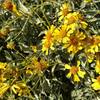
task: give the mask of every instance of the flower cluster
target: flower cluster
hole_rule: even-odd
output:
[[[41,75],[41,77],[43,72],[48,66],[48,65],[47,61],[42,58],[39,61],[37,57],[31,57],[31,59],[25,62],[22,62],[22,63],[24,67],[24,69],[23,69],[18,68],[18,66],[16,67],[11,65],[13,64],[9,63],[4,63],[0,62],[0,97],[2,97],[5,92],[9,91],[15,93],[13,94],[17,94],[19,96],[26,95],[30,95],[30,91],[31,91],[28,86],[27,84],[27,80],[29,80],[29,77],[37,75]],[[21,73],[24,74],[24,78],[26,79],[22,80],[21,77]],[[22,69],[22,73],[21,71]]]
[[[56,27],[53,25],[50,26],[50,30],[49,28],[45,33],[44,39],[43,37],[42,41],[42,51],[45,52],[46,50],[46,54],[47,56],[50,50],[55,50],[57,45],[58,46],[59,46],[63,49],[61,50],[66,50],[69,54],[73,56],[78,53],[80,52],[84,53],[85,57],[87,62],[90,63],[94,61],[95,58],[96,60],[95,69],[96,73],[100,74],[100,54],[97,60],[96,54],[100,52],[100,36],[98,35],[92,35],[88,33],[88,27],[87,29],[88,23],[83,19],[85,19],[83,15],[78,11],[77,12],[72,10],[71,7],[71,5],[67,3],[66,3],[62,5],[61,9],[62,10],[58,13],[59,17],[60,26]],[[69,64],[65,64],[65,69],[69,70],[69,73],[66,75],[69,79],[72,75],[72,80],[76,81],[74,82],[78,82],[80,81],[79,77],[82,78],[84,78],[84,76],[86,73],[83,68],[83,72],[81,69],[81,66],[80,68],[78,63],[78,65],[74,65],[70,66]],[[96,90],[100,89],[100,82],[98,83],[96,83],[99,81],[94,81],[97,82],[92,85],[92,87]],[[97,85],[95,86],[95,84],[99,84]],[[99,80],[99,78],[96,79]],[[96,87],[97,86],[97,89]]]
[[[54,47],[52,46],[57,45],[62,45],[62,48],[67,50],[70,53],[74,54],[78,52],[78,51],[83,49],[84,47],[84,42],[86,38],[87,37],[85,32],[80,29],[86,29],[87,25],[88,25],[83,19],[82,15],[78,12],[72,12],[67,9],[69,9],[69,5],[68,7],[69,4],[64,4],[62,8],[61,7],[60,18],[59,17],[60,21],[62,18],[63,22],[59,27],[55,27],[54,25],[51,25],[50,29],[47,31],[46,32],[42,43],[43,47],[43,49],[42,47],[43,51],[48,51],[48,50],[50,47],[53,51]]]
[[[4,0],[3,5],[2,5],[4,9],[6,9],[14,13],[19,16],[21,15],[17,9],[16,5],[10,0]]]
[[[68,10],[69,8],[68,4],[63,4],[62,9],[61,7],[60,18],[61,20],[62,18],[63,22],[59,27],[55,27],[54,25],[51,25],[50,29],[48,29],[45,33],[44,39],[42,41],[42,49],[43,53],[45,50],[47,55],[49,49],[54,50],[55,45],[62,45],[62,49],[67,49],[65,50],[71,54],[75,54],[74,55],[79,51],[83,49],[85,50],[83,51],[87,53],[91,53],[96,54],[94,53],[99,52],[100,42],[100,36],[96,35],[91,35],[85,32],[86,29],[88,25],[84,19],[84,17],[78,12],[72,12]]]
[[[48,66],[47,60],[46,62],[45,60],[41,58],[39,59],[35,57],[32,57],[31,59],[31,63],[28,63],[26,66],[26,73],[27,75],[31,75],[34,74],[32,75],[41,74],[43,70],[45,70]]]

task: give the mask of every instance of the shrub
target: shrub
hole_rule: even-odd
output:
[[[100,88],[100,32],[99,27],[100,29],[100,18],[99,20],[100,13],[99,9],[100,4],[100,0],[5,0],[0,2],[0,8],[1,6],[0,13],[0,99],[5,100],[16,100],[14,99],[23,100],[81,100],[86,100],[88,99],[99,100]]]

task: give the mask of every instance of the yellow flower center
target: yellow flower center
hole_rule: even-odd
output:
[[[49,41],[46,41],[44,45],[45,48],[49,48],[51,44]]]
[[[98,75],[97,80],[100,84],[100,76],[99,77]]]
[[[71,74],[75,75],[79,70],[78,67],[73,66],[73,68],[72,66],[70,70]]]
[[[78,39],[76,37],[72,36],[70,39],[71,44],[73,45],[77,45],[78,43]]]
[[[92,45],[94,44],[95,40],[94,38],[89,38],[88,41],[89,44]]]
[[[52,33],[50,32],[49,31],[45,37],[48,41],[52,39]]]
[[[96,44],[100,43],[100,38],[96,38],[95,40],[95,44]]]
[[[12,2],[8,0],[9,1],[5,0],[4,3],[3,3],[5,8],[11,11],[13,10],[13,6]]]

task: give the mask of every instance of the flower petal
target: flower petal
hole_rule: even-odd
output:
[[[65,69],[70,69],[71,67],[67,64],[65,64]]]
[[[70,72],[65,76],[68,78],[72,77],[71,76],[71,73]]]
[[[82,78],[84,78],[84,75],[87,74],[83,71],[78,71],[78,75]]]
[[[100,83],[96,82],[92,84],[93,89],[96,90],[100,90]]]
[[[80,80],[77,74],[74,75],[74,80],[75,82],[79,82]]]

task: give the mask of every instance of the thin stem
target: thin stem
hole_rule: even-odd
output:
[[[43,16],[45,19],[49,27],[50,27],[50,23],[47,18],[44,12],[45,11],[42,11],[43,15]],[[44,8],[44,5],[43,0],[41,0],[41,4],[43,5]]]
[[[24,30],[30,17],[29,15],[23,26],[21,30],[13,40],[15,40]]]

